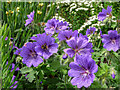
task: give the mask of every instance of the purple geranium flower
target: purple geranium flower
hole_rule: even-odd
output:
[[[118,35],[116,30],[110,30],[109,32],[108,30],[108,35],[106,34],[102,35],[102,42],[104,43],[103,47],[109,51],[113,50],[115,53],[119,48],[120,39],[119,35]]]
[[[35,43],[28,42],[26,45],[27,46],[23,46],[20,53],[20,56],[23,57],[22,63],[23,62],[25,64],[29,67],[31,67],[33,65],[35,67],[37,67],[41,62],[42,64],[43,60],[40,56],[40,55],[37,54],[35,50],[35,45],[36,47]]]
[[[94,27],[90,27],[90,29],[87,29],[86,34],[86,35],[90,34],[94,34],[96,30],[96,28]]]
[[[47,34],[54,34],[56,30],[57,24],[58,21],[59,23],[59,20],[53,19],[49,20],[48,21],[45,25],[47,26],[44,28],[44,29]]]
[[[94,73],[96,73],[98,69],[98,67],[94,60],[88,56],[77,55],[76,58],[76,62],[71,62],[69,66],[70,66],[71,69],[68,71],[68,75],[71,77],[73,77],[73,79],[71,81],[72,85],[77,85],[78,88],[81,88],[83,86],[87,88],[88,87],[91,85],[91,82],[92,84],[95,77]]]
[[[48,59],[53,53],[57,53],[58,49],[56,48],[58,48],[58,44],[53,42],[55,42],[55,39],[51,37],[49,36],[51,35],[47,35],[44,33],[42,34],[37,34],[37,37],[33,37],[30,39],[33,39],[37,41],[36,43],[35,41],[36,45],[35,50],[37,53],[38,54],[42,56],[46,59]]]
[[[17,81],[16,80],[10,88],[17,88],[18,85],[15,84],[19,82]],[[13,74],[12,81],[13,82],[16,76],[14,75]],[[14,85],[15,85],[15,86],[14,87]]]
[[[20,55],[21,49],[20,47],[19,49],[17,49],[14,53],[14,54],[19,55]]]
[[[29,24],[34,20],[33,17],[34,19],[34,14],[35,12],[34,11],[29,14],[31,15],[27,15],[28,19],[26,21],[25,27]]]
[[[70,31],[68,30],[64,30],[66,31],[62,31],[58,34],[58,38],[60,41],[65,40],[69,40],[73,37],[77,37],[78,35],[78,31],[76,29],[73,33],[71,29]]]
[[[66,22],[63,23],[63,21],[59,22],[57,22],[56,33],[59,33],[61,31],[69,29],[68,28],[68,23]]]
[[[47,24],[46,22],[46,27],[44,29],[47,35],[48,34],[54,34],[55,32],[58,33],[61,31],[69,29],[68,28],[68,23],[66,22],[63,23],[62,20],[60,23],[59,20],[57,20],[54,18],[50,20],[48,20]]]
[[[88,40],[84,39],[86,38],[79,37],[77,38],[73,37],[68,41],[67,42],[68,46],[72,47],[70,48],[64,49],[64,51],[67,55],[68,53],[68,56],[72,57],[76,54],[85,55],[86,54],[91,55],[92,49],[92,43],[89,43]]]
[[[102,20],[106,19],[108,13],[109,16],[113,16],[111,14],[112,8],[111,7],[113,6],[109,6],[108,5],[107,10],[103,8],[101,13],[100,11],[98,15],[98,20],[100,21],[104,21]]]

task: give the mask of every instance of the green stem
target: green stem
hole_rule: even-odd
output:
[[[36,86],[37,90],[39,90],[39,80],[36,74]]]
[[[100,47],[101,43],[101,38],[98,45],[98,49]]]

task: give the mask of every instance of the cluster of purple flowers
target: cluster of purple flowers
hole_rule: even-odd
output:
[[[101,21],[105,20],[108,14],[110,18],[112,15],[111,13],[112,9],[111,7],[113,6],[109,6],[108,5],[107,10],[103,8],[101,13],[100,11],[98,15],[98,20]]]
[[[68,26],[68,23],[66,22],[61,21],[61,23],[58,19],[57,21],[54,17],[54,19],[48,20],[48,21],[45,25],[46,27],[44,28],[45,32],[46,33],[41,34],[37,34],[35,38],[35,36],[31,37],[32,40],[36,42],[29,42],[21,48],[17,50],[16,50],[15,54],[20,55],[24,59],[21,61],[29,67],[33,66],[36,67],[41,63],[43,62],[42,56],[44,59],[48,59],[53,53],[57,53],[58,49],[58,44],[53,42],[55,42],[55,39],[51,36],[55,33],[58,33],[57,39],[58,37],[59,41],[66,41],[67,45],[71,48],[64,49],[65,54],[63,55],[63,59],[66,59],[68,56],[72,58],[72,57],[76,57],[74,58],[74,62],[71,62],[70,65],[71,68],[68,73],[69,76],[74,77],[71,81],[72,85],[77,85],[78,88],[80,88],[83,86],[87,87],[90,86],[93,81],[95,77],[94,73],[96,72],[98,68],[94,61],[91,57],[91,52],[93,52],[92,45],[92,43],[89,43],[88,40],[87,35],[83,35],[76,30],[74,31],[70,30]],[[28,17],[29,18],[26,22],[25,26],[29,24],[33,21],[34,13],[33,11]],[[85,32],[88,34],[94,34],[96,28],[93,27],[92,29],[92,27]]]
[[[62,22],[64,21],[59,22],[59,20],[53,19],[49,20],[48,21],[45,25],[46,27],[44,29],[47,34],[54,34],[55,32],[58,33],[61,31],[63,31],[69,29],[68,24],[67,22]]]
[[[102,39],[103,44],[104,43],[103,47],[109,51],[113,50],[115,53],[119,48],[120,50],[120,34],[117,34],[119,33],[115,30],[110,30],[108,31],[108,35],[106,34],[102,35],[102,31],[100,29],[100,35]],[[98,20],[101,21],[103,21],[105,18],[106,20],[106,18],[108,14],[110,18],[112,15],[111,13],[112,9],[111,7],[113,6],[109,6],[108,5],[107,10],[103,8],[101,13],[100,11],[98,15]]]
[[[41,34],[37,34],[36,36],[31,37],[31,39],[35,42],[28,42],[21,48],[15,51],[17,52],[13,53],[19,55],[24,59],[21,61],[29,67],[33,66],[36,67],[41,63],[43,62],[43,58],[46,59],[47,59],[52,55],[58,51],[58,45],[59,44],[55,43],[55,39],[52,36],[53,34],[58,33],[57,39],[58,37],[59,41],[66,41],[66,42],[69,47],[69,48],[64,49],[65,54],[63,55],[63,59],[65,59],[69,56],[71,58],[75,57],[74,58],[74,62],[71,62],[69,66],[70,66],[71,69],[68,71],[68,75],[73,78],[71,81],[72,85],[77,85],[78,88],[81,88],[82,86],[87,87],[89,87],[93,81],[95,77],[94,73],[96,73],[98,69],[98,67],[94,60],[93,60],[91,56],[93,51],[92,46],[93,48],[92,43],[89,42],[88,39],[87,35],[89,34],[94,34],[96,30],[96,28],[94,27],[90,27],[90,29],[87,29],[86,34],[86,35],[84,35],[80,33],[79,34],[77,30],[74,31],[70,30],[70,29],[67,22],[59,21],[54,18],[50,20],[45,24],[46,27],[44,28],[45,32],[46,33]],[[102,40],[103,44],[104,43],[103,47],[107,49],[109,52],[110,50],[117,51],[120,47],[120,33],[119,35],[115,29],[114,31],[112,30],[108,31],[108,35],[106,34],[102,35],[102,31],[100,29],[100,33]],[[107,10],[103,9],[102,12],[99,13],[98,18],[99,21],[103,21],[107,16],[108,13],[111,17],[111,12],[112,10],[110,5],[109,7],[108,5]],[[29,16],[28,14],[27,17],[29,18],[26,22],[25,26],[26,26],[32,22],[34,17],[34,13],[36,12],[32,11]]]
[[[108,32],[108,36],[107,34],[102,35],[102,42],[104,43],[103,47],[109,51],[113,50],[115,52],[120,49],[120,34],[117,34],[119,33],[115,30],[109,30]]]
[[[68,71],[68,75],[74,78],[71,81],[72,85],[77,85],[78,88],[81,88],[82,86],[87,87],[89,87],[93,81],[95,77],[94,73],[97,72],[98,68],[97,64],[95,62],[91,57],[92,54],[91,54],[93,51],[92,47],[92,43],[90,43],[89,44],[88,39],[86,35],[83,35],[76,30],[73,33],[72,30],[65,30],[60,32],[59,31],[58,38],[60,41],[65,40],[67,44],[70,48],[64,49],[65,54],[63,55],[63,59],[66,59],[68,56],[72,58],[73,56],[74,58],[74,62],[71,62],[69,66],[70,66],[71,69]]]
[[[35,67],[37,67],[41,62],[42,64],[43,60],[41,57],[45,58],[43,59],[48,59],[49,57],[55,53],[57,53],[58,49],[56,48],[58,48],[58,44],[53,42],[55,42],[55,39],[49,35],[48,35],[45,33],[41,34],[37,34],[37,37],[34,36],[30,38],[33,40],[37,42],[28,42],[21,48],[15,51],[17,52],[13,53],[19,55],[22,57],[23,57],[23,58],[22,62],[28,66],[29,67],[31,67],[33,65]]]

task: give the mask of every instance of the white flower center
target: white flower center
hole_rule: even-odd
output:
[[[111,41],[112,44],[115,44],[116,42],[115,38],[114,40],[113,38]]]

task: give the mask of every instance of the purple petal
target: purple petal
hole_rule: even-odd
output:
[[[68,75],[71,77],[79,77],[80,75],[80,71],[77,71],[73,69],[71,69],[68,71]]]
[[[98,67],[94,60],[90,60],[88,64],[88,68],[91,73],[96,73],[98,71]]]
[[[86,71],[88,66],[89,60],[90,59],[92,58],[88,58],[89,56],[76,55],[76,62],[78,63],[80,67],[85,69]]]
[[[67,42],[68,46],[69,46],[74,49],[76,49],[77,43],[76,39],[74,38],[76,37],[73,37]]]
[[[74,77],[71,81],[72,85],[76,85],[81,84],[81,88],[83,85],[83,81],[81,77]],[[80,88],[80,85],[79,86]]]
[[[31,67],[33,63],[33,58],[31,57],[27,58],[28,59],[24,58],[23,58],[22,62],[25,64],[26,64],[27,67]]]
[[[39,56],[40,55],[43,56],[43,51],[44,51],[40,46],[36,46],[35,49],[35,50]]]
[[[64,51],[67,55],[68,53],[68,56],[72,57],[71,58],[75,55],[75,51],[70,48],[66,48],[68,49],[64,49]]]
[[[106,17],[106,14],[102,13],[104,12],[99,12],[98,19],[99,21],[103,21]]]
[[[57,53],[58,49],[56,48],[58,48],[58,44],[56,43],[49,46],[49,52],[53,53]]]
[[[7,37],[4,39],[7,40],[9,38]]]
[[[51,53],[50,52],[46,50],[46,51],[43,52],[43,55],[44,59],[47,59],[53,54]]]
[[[113,50],[115,52],[119,49],[118,44],[116,45],[117,44],[113,44],[109,42],[110,43],[106,43],[102,46],[105,48],[109,51]]]
[[[36,67],[41,63],[43,62],[43,60],[40,56],[36,56],[38,57],[34,59],[33,62],[33,66]]]
[[[84,71],[77,63],[71,62],[69,65],[70,68],[77,71],[84,72]]]
[[[93,80],[90,76],[91,75],[87,75],[84,82],[84,85],[86,88],[90,86]]]
[[[33,19],[27,19],[26,22],[25,27],[33,21]]]
[[[112,76],[113,80],[114,79],[116,75],[113,73]]]
[[[112,7],[111,9],[112,6],[108,6],[107,9],[107,13],[110,14],[112,10]]]

